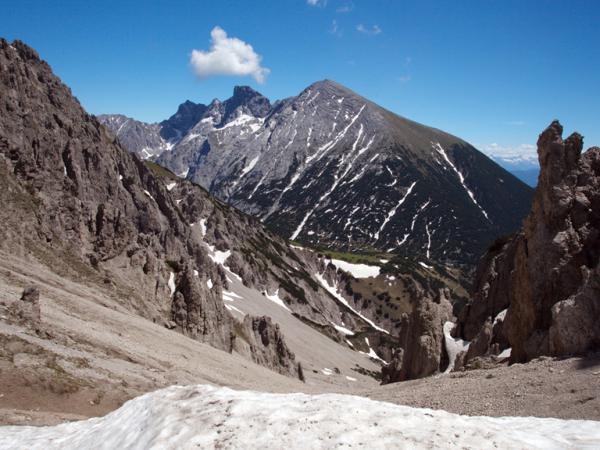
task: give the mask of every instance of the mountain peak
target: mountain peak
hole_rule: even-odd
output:
[[[269,100],[261,94],[248,86],[235,86],[234,88],[232,97],[224,102],[225,108],[223,119],[224,122],[226,122],[235,115],[235,110],[242,109],[244,113],[250,114],[256,117],[265,117],[271,109],[271,104]]]
[[[316,91],[323,91],[327,93],[336,94],[334,93],[342,94],[346,94],[357,95],[352,90],[341,84],[333,80],[328,79],[324,79],[313,83],[305,90]]]
[[[235,86],[233,90],[233,94],[232,98],[241,97],[248,97],[261,96],[263,95],[249,86],[244,85],[242,86]]]
[[[184,135],[192,126],[198,122],[207,109],[206,105],[199,103],[195,103],[187,99],[184,103],[180,104],[175,114],[165,121],[161,122],[161,136],[167,140],[179,138]]]
[[[5,38],[0,38],[0,49],[6,49],[9,47],[13,49],[18,52],[19,56],[25,61],[30,60],[40,61],[41,59],[37,51],[30,47],[22,41],[18,40],[14,40],[11,45]]]

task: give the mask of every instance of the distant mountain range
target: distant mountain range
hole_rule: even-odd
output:
[[[538,178],[540,170],[539,168],[539,164],[536,157],[529,158],[525,157],[521,158],[507,157],[500,155],[489,155],[489,157],[499,165],[514,175],[529,186],[534,187],[537,185]]]
[[[296,96],[270,104],[269,100],[249,87],[236,87],[230,99],[206,105],[184,102],[173,117],[158,124],[146,124],[123,116],[105,115],[98,117],[128,149],[142,158],[151,158],[180,175],[199,183],[219,198],[259,218],[283,236],[314,246],[344,251],[396,252],[439,261],[474,262],[495,236],[517,229],[530,206],[532,190],[463,140],[393,114],[335,82],[326,80],[313,84]]]

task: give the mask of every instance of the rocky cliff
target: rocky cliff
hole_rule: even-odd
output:
[[[538,138],[538,153],[541,170],[532,208],[520,232],[512,238],[497,242],[482,261],[473,299],[461,316],[459,331],[464,338],[473,339],[487,328],[484,323],[495,318],[504,325],[496,330],[491,340],[511,347],[511,362],[524,362],[541,355],[561,355],[581,354],[600,347],[600,165],[600,149],[594,146],[582,154],[583,138],[576,132],[563,141],[561,125],[555,120]]]

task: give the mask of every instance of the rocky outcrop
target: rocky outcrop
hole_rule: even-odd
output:
[[[34,286],[29,286],[24,289],[19,301],[13,302],[10,306],[8,311],[10,315],[20,323],[32,328],[36,329],[39,327],[41,320],[40,297],[39,289]]]
[[[168,142],[160,136],[161,129],[159,124],[154,123],[150,124],[138,121],[120,114],[114,115],[102,115],[98,116],[99,121],[112,130],[121,144],[142,159],[154,158],[164,151],[168,149]]]
[[[507,309],[510,303],[509,293],[506,288],[510,282],[512,268],[509,262],[513,260],[515,247],[511,244],[513,236],[505,236],[497,239],[490,247],[482,258],[477,268],[473,285],[471,301],[460,311],[459,316],[457,333],[467,341],[471,341],[477,336],[486,320],[495,318],[498,314]]]
[[[191,309],[185,328],[193,337],[223,349],[228,349],[232,319],[224,309],[219,290],[210,291],[197,288],[189,280],[189,271],[208,272],[219,270],[209,257],[206,245],[193,231],[183,218],[167,188],[142,162],[123,149],[97,120],[86,113],[70,92],[31,48],[16,40],[13,44],[0,40],[0,137],[0,163],[6,176],[1,178],[3,207],[0,217],[4,247],[15,246],[14,230],[22,231],[19,246],[51,267],[110,289],[134,312],[158,322],[168,321],[175,304],[183,302]],[[215,277],[215,284],[222,286],[223,282]]]
[[[282,374],[295,377],[299,375],[294,353],[287,346],[278,324],[273,323],[270,317],[265,316],[257,317],[246,315],[241,323],[237,323],[233,345],[233,349],[242,354],[249,353],[252,359],[259,364],[270,368]]]
[[[226,124],[237,116],[244,114],[260,118],[264,118],[271,110],[271,105],[268,99],[248,86],[234,86],[233,97],[222,103],[222,120],[221,125]]]
[[[175,114],[168,119],[161,122],[158,127],[158,133],[164,140],[168,141],[177,140],[183,136],[200,120],[207,109],[207,106],[202,104],[197,104],[189,100],[187,100],[179,106]],[[111,131],[114,127],[110,127]]]
[[[600,158],[600,148],[594,147],[582,154],[583,138],[576,132],[563,141],[561,125],[556,120],[538,138],[538,152],[541,171],[531,213],[525,220],[522,231],[506,243],[497,255],[483,260],[482,278],[478,283],[473,300],[461,318],[461,331],[464,338],[476,335],[477,323],[482,324],[504,307],[508,307],[502,330],[511,348],[511,362],[524,362],[541,355],[566,355],[583,353],[600,347]]]
[[[405,313],[401,327],[400,346],[395,350],[391,363],[382,368],[382,383],[388,383],[424,377],[435,373],[441,369],[444,364],[444,344],[443,324],[452,318],[452,306],[448,298],[448,291],[444,289],[439,291],[438,296],[433,299],[426,297],[422,299],[410,315]]]

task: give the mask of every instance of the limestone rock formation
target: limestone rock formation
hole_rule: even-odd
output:
[[[477,290],[472,301],[461,317],[461,334],[468,339],[475,336],[487,319],[508,306],[502,329],[511,348],[511,362],[524,362],[541,355],[561,355],[580,354],[600,347],[600,151],[596,146],[582,154],[583,138],[576,132],[563,141],[561,125],[556,120],[538,138],[538,152],[541,171],[531,213],[526,219],[521,232],[504,244],[498,253],[483,260],[480,271],[483,275],[476,285]]]
[[[401,327],[400,345],[394,354],[391,363],[382,369],[382,382],[387,383],[401,381],[428,376],[440,370],[444,354],[444,340],[443,327],[444,323],[452,318],[452,306],[449,300],[447,291],[443,289],[434,300],[425,296],[410,315],[406,314]]]
[[[285,375],[294,376],[298,376],[298,366],[296,363],[294,354],[288,347],[278,324],[273,323],[270,317],[265,316],[257,317],[246,315],[243,320],[236,328],[236,335],[233,346],[240,354],[247,350],[254,361],[262,365]]]

